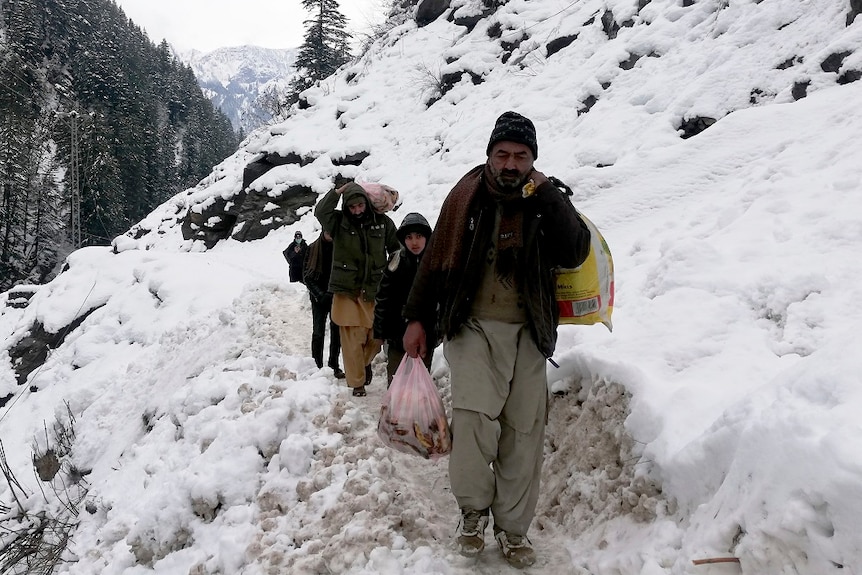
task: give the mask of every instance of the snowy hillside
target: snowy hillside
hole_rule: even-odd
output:
[[[204,93],[230,119],[235,130],[243,129],[247,133],[271,121],[271,115],[259,106],[257,99],[272,87],[284,90],[296,72],[293,67],[296,57],[296,49],[285,50],[265,48],[256,46],[223,47],[206,53],[194,50],[177,54],[180,59],[192,68]]]
[[[561,0],[490,2],[454,0],[441,16],[421,28],[412,20],[394,28],[357,62],[306,95],[307,106],[283,123],[257,131],[204,181],[162,205],[112,248],[81,249],[69,258],[69,269],[34,294],[24,308],[6,307],[0,317],[0,434],[11,480],[0,484],[0,541],[9,548],[41,523],[72,535],[59,573],[214,573],[512,574],[492,542],[478,560],[462,558],[453,547],[459,513],[449,492],[445,461],[430,462],[384,448],[375,435],[386,370],[379,356],[368,397],[358,398],[310,358],[310,308],[304,287],[289,283],[281,251],[297,229],[312,238],[319,229],[310,207],[299,209],[300,220],[249,243],[224,238],[211,249],[183,234],[187,213],[229,204],[240,194],[245,165],[265,155],[304,160],[274,166],[250,185],[275,201],[296,184],[325,194],[338,176],[384,182],[400,190],[404,199],[393,220],[418,210],[433,223],[449,188],[471,167],[482,162],[495,117],[511,108],[533,119],[539,132],[537,168],[572,185],[574,205],[600,227],[614,255],[617,291],[613,328],[563,326],[549,376],[553,395],[539,512],[529,534],[540,559],[528,572],[588,575],[845,574],[862,572],[862,543],[856,530],[862,511],[862,393],[856,333],[862,319],[862,108],[862,18],[853,19],[856,2],[833,0]],[[448,407],[448,368],[440,352],[431,369]],[[48,355],[25,372],[23,364],[43,349]],[[56,469],[48,482],[33,475],[34,457],[42,474]],[[33,343],[41,332],[50,350]]]

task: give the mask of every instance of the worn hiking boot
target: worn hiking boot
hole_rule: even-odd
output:
[[[489,513],[487,509],[483,510],[478,510],[463,508],[458,539],[457,540],[460,554],[469,557],[473,557],[479,554],[484,548],[484,532],[489,520]]]
[[[331,366],[333,370],[333,376],[337,379],[345,379],[346,376],[344,372],[337,365],[335,366]]]
[[[503,555],[507,562],[512,566],[516,568],[523,568],[534,564],[536,559],[535,553],[529,541],[526,536],[513,534],[502,530],[498,530],[495,526],[495,537]]]

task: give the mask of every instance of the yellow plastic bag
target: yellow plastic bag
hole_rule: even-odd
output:
[[[590,325],[602,322],[611,332],[613,327],[611,318],[614,304],[614,273],[612,257],[606,241],[593,223],[585,215],[579,214],[591,231],[591,243],[589,255],[582,265],[573,269],[561,269],[557,271],[556,282],[556,297],[560,313],[560,324]]]

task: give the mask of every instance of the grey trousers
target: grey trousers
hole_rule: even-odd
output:
[[[535,346],[527,326],[471,318],[453,339],[444,342],[444,354],[450,366],[453,403],[453,446],[449,463],[451,489],[460,508],[490,509],[497,527],[513,534],[526,535],[535,513],[540,484],[548,394],[545,359]]]

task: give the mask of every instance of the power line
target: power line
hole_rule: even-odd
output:
[[[22,98],[28,101],[31,97],[23,94],[16,89],[0,80],[0,86],[1,86],[7,89]]]
[[[9,67],[10,62],[8,61],[3,62],[4,66],[3,71],[16,79],[29,86],[32,87],[31,81],[28,79],[22,76],[15,70]]]

